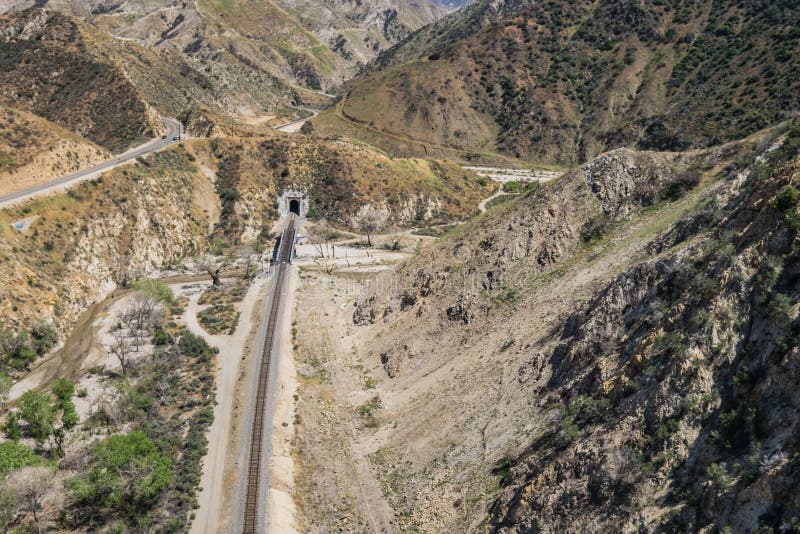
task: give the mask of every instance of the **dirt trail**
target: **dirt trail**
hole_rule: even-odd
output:
[[[507,194],[501,188],[496,192],[492,195],[481,201],[478,207],[481,213],[485,213],[487,209],[487,204],[494,199]]]
[[[226,468],[230,462],[235,441],[237,382],[242,372],[241,365],[249,348],[253,330],[258,321],[267,280],[259,277],[250,287],[240,306],[240,315],[235,332],[231,335],[210,335],[198,324],[197,313],[203,308],[198,303],[201,291],[191,296],[182,320],[191,332],[202,337],[211,345],[219,349],[217,358],[216,403],[214,411],[214,421],[208,432],[208,451],[203,463],[200,493],[198,499],[199,504],[190,532],[195,533],[213,533],[225,531],[225,526],[230,519],[230,508],[224,505],[230,501],[235,485],[226,483]],[[201,290],[211,283],[205,281],[196,283]]]

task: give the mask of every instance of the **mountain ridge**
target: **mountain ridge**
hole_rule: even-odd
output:
[[[377,58],[362,75],[346,85],[341,110],[379,132],[385,130],[430,144],[460,147],[462,152],[481,152],[489,148],[527,160],[574,163],[619,146],[673,150],[714,145],[743,136],[785,119],[800,107],[799,11],[791,2],[734,4],[703,2],[651,5],[631,0],[619,3],[533,3],[522,0],[489,1],[482,0],[421,30]],[[338,121],[331,111],[316,121],[324,132],[336,133]]]

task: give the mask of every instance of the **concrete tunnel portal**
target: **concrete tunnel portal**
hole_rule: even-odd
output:
[[[298,218],[305,218],[309,209],[309,200],[306,194],[302,191],[290,189],[283,191],[278,200],[278,213],[281,218],[287,217],[291,214],[295,214]]]

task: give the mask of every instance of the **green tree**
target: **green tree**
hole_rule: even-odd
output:
[[[19,424],[18,417],[16,412],[10,412],[8,416],[5,424],[3,429],[6,434],[7,438],[13,441],[18,441],[21,436],[21,428]]]
[[[71,430],[76,426],[79,421],[78,415],[74,403],[70,400],[66,400],[62,405],[63,410],[61,419],[63,427],[69,430]]]
[[[56,415],[51,404],[49,395],[33,391],[28,391],[22,395],[19,405],[19,413],[21,418],[27,425],[29,434],[40,444],[44,443],[52,433]]]
[[[56,398],[54,406],[54,411],[60,411],[60,427],[54,428],[53,433],[54,442],[59,456],[63,456],[64,451],[63,446],[67,435],[77,424],[79,420],[74,404],[71,399],[74,393],[74,384],[66,378],[61,378],[54,383],[52,387],[52,392]]]
[[[158,301],[170,306],[174,305],[176,301],[175,296],[171,288],[164,283],[156,280],[144,279],[133,284],[134,288],[152,297]]]
[[[61,405],[71,399],[74,393],[74,384],[69,379],[61,378],[56,380],[51,389],[53,394]]]
[[[134,431],[129,434],[112,436],[95,446],[91,454],[91,468],[86,474],[78,476],[67,482],[68,489],[76,499],[86,505],[112,508],[131,515],[137,515],[144,511],[155,502],[163,490],[170,484],[173,475],[171,459],[160,453],[153,442],[142,431]]]
[[[73,403],[69,398],[65,401],[59,404],[62,410],[61,419],[61,426],[54,429],[53,434],[54,441],[58,455],[63,457],[64,451],[63,446],[67,435],[78,423],[79,419]]]

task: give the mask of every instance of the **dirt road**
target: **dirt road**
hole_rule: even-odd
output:
[[[210,335],[198,324],[197,313],[203,308],[197,304],[201,292],[191,296],[183,319],[191,332],[202,337],[210,344],[219,349],[217,360],[216,401],[213,423],[208,432],[208,451],[203,463],[201,482],[201,491],[198,497],[199,507],[196,511],[190,533],[213,533],[226,531],[231,511],[224,506],[231,501],[233,487],[226,482],[226,467],[230,464],[235,442],[235,415],[237,392],[237,383],[244,370],[242,366],[245,354],[249,349],[253,330],[259,319],[263,300],[270,281],[265,278],[259,278],[250,287],[240,306],[240,315],[235,332],[231,335]],[[208,281],[196,282],[201,288],[210,285]]]

